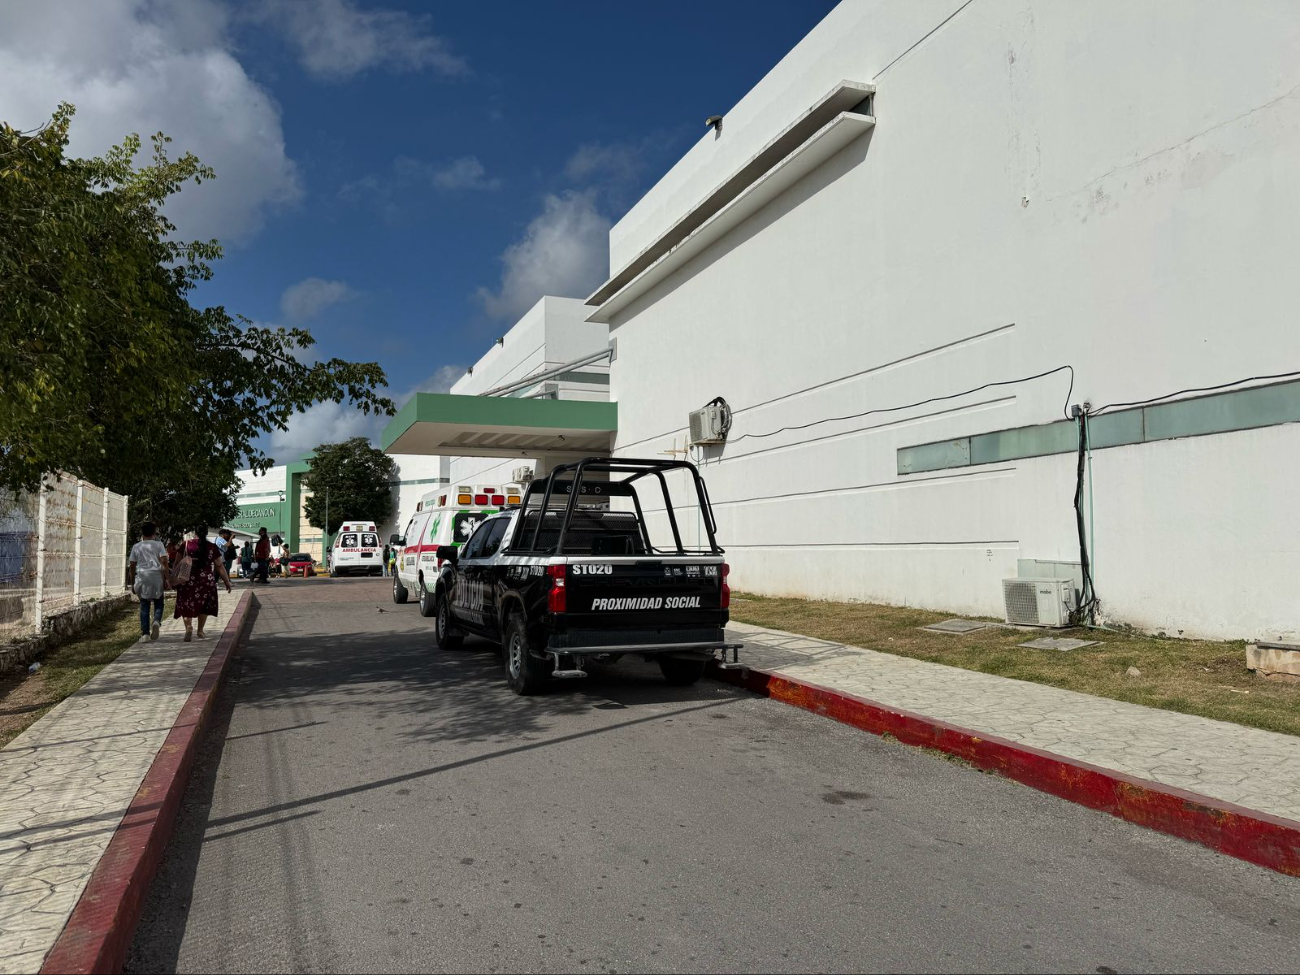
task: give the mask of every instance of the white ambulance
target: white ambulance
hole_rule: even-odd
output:
[[[397,550],[397,570],[393,579],[393,601],[404,604],[412,593],[416,594],[421,614],[430,618],[434,612],[431,588],[440,566],[436,553],[440,545],[461,546],[484,519],[506,506],[520,504],[523,491],[519,483],[501,486],[445,486],[424,496],[402,534],[391,541]]]
[[[376,524],[368,521],[348,521],[343,524],[332,545],[329,568],[331,576],[354,575],[383,575],[382,549]]]

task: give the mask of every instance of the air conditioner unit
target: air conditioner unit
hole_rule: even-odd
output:
[[[1076,605],[1075,589],[1071,580],[1054,578],[1008,578],[1003,580],[1003,590],[1006,622],[1014,624],[1060,628],[1070,625],[1070,615]]]
[[[512,482],[523,484],[530,482],[533,478],[533,468],[526,466],[523,466],[513,469],[511,478]]]
[[[689,414],[690,445],[718,444],[725,442],[727,429],[728,411],[726,406],[719,404],[712,404]]]

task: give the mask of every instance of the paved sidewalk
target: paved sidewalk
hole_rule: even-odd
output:
[[[752,667],[942,721],[984,735],[995,736],[1081,762],[1141,778],[1300,823],[1300,739],[1210,719],[1161,710],[733,622],[727,635],[745,643],[740,659]]]
[[[36,972],[54,945],[148,771],[245,593],[223,597],[221,615],[208,623],[205,640],[184,644],[182,621],[165,619],[158,642],[139,642],[0,751],[0,973]]]

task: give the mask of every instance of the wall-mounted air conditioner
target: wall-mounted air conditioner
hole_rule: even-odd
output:
[[[511,478],[512,482],[522,484],[530,482],[533,478],[533,468],[528,466],[523,466],[513,469]]]
[[[1009,578],[1003,580],[1003,590],[1006,622],[1014,624],[1062,628],[1070,624],[1069,618],[1076,605],[1075,589],[1071,580],[1054,578]]]
[[[729,409],[723,404],[711,404],[699,410],[689,413],[690,445],[719,444],[725,442],[729,418]]]

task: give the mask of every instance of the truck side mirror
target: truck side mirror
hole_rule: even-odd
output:
[[[447,561],[455,564],[458,560],[459,549],[455,546],[451,545],[440,545],[436,551],[436,559],[443,561]]]
[[[404,544],[404,541],[400,535],[396,533],[390,535],[389,542],[390,545],[400,545]]]

